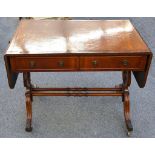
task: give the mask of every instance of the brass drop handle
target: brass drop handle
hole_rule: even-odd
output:
[[[94,67],[97,65],[97,61],[95,60],[94,61],[93,59],[92,64]]]
[[[30,68],[34,68],[36,66],[36,62],[34,61],[30,61]]]
[[[64,67],[64,61],[59,61],[58,63],[59,67]]]
[[[127,60],[123,60],[122,62],[124,66],[128,66],[128,61]]]

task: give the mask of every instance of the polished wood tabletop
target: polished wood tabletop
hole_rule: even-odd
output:
[[[148,72],[152,57],[152,54],[150,50],[139,33],[131,23],[129,20],[35,20],[21,20],[12,40],[9,45],[4,57],[6,65],[8,78],[10,87],[13,88],[16,82],[17,77],[19,72],[26,71],[75,71],[120,70],[132,70],[137,82],[140,87],[144,87],[147,79]],[[57,63],[65,63],[65,68],[60,68],[56,67]],[[53,57],[39,58],[37,57],[43,56],[51,56]],[[55,58],[52,56],[63,56],[63,58]],[[91,67],[92,63],[96,64],[96,67]],[[26,58],[17,58],[22,56],[26,56]],[[87,55],[93,57],[84,57]],[[36,55],[35,59],[31,57]],[[32,59],[27,59],[28,56]],[[73,56],[69,58],[65,57],[71,56]],[[106,55],[108,57],[103,57]],[[31,64],[31,68],[29,67]],[[111,57],[116,56],[118,57]]]
[[[6,53],[7,54],[31,54],[58,53],[56,54],[63,53],[69,54],[72,53],[105,53],[109,52],[114,53],[136,53],[140,52],[140,53],[144,52],[146,53],[150,51],[149,49],[139,34],[129,20],[88,20],[30,20],[22,20],[20,23],[11,43]]]

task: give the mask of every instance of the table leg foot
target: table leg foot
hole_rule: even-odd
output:
[[[27,115],[26,126],[25,130],[28,132],[31,132],[32,130],[32,125],[31,127],[32,121],[32,104],[31,95],[30,94],[26,94],[26,107]]]
[[[127,136],[130,137],[131,137],[132,133],[131,131],[127,131]]]
[[[28,119],[27,118],[25,131],[30,132],[32,131],[31,121],[32,120]]]
[[[132,120],[126,120],[127,133],[127,136],[130,137],[132,133],[133,129],[133,127],[131,121]]]
[[[126,120],[126,124],[127,130],[131,132],[132,130],[133,132],[133,127],[131,121],[132,120]]]
[[[129,96],[129,92],[127,92],[129,91],[125,92],[124,97],[124,116],[127,130],[127,135],[129,136],[133,130],[133,128],[130,117],[130,103]]]

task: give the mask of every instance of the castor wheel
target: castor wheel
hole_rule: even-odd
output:
[[[130,137],[131,137],[132,133],[132,131],[127,131],[127,136]]]
[[[133,133],[133,128],[130,120],[129,119],[126,123],[128,124],[126,124],[127,126],[127,136],[130,137],[131,137],[132,131]]]
[[[25,130],[27,132],[31,132],[32,131],[32,127],[26,127]]]
[[[26,126],[25,131],[30,132],[32,131],[31,120],[27,120],[26,122]]]

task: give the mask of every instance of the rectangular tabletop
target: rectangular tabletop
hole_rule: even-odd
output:
[[[7,54],[40,54],[51,53],[49,54],[58,53],[104,53],[108,52],[115,53],[130,53],[136,52],[134,53],[144,52],[146,53],[150,51],[147,46],[142,39],[129,20],[103,20],[105,21],[98,20],[90,20],[92,21],[84,20],[22,20],[19,25],[12,41],[6,53]]]
[[[112,64],[112,60],[116,61],[118,67],[118,61],[123,58],[128,59],[133,62],[130,63],[130,68],[133,72],[138,83],[140,87],[144,87],[146,80],[152,56],[152,54],[144,41],[140,35],[134,27],[129,20],[22,20],[19,25],[15,34],[7,50],[5,55],[5,59],[8,77],[10,87],[13,88],[17,79],[18,73],[13,70],[10,60],[14,57],[18,58],[24,56],[28,57],[37,56],[64,56],[62,57],[74,56],[76,62],[76,56],[109,56],[109,59],[105,58],[98,58],[108,62],[108,64]],[[139,63],[139,59],[143,59],[140,65],[143,70],[139,71],[133,68],[132,65],[134,66]],[[81,58],[83,62],[82,63],[93,61],[91,57],[87,58]],[[107,65],[107,70],[115,70],[115,66]],[[123,56],[116,59],[111,56]],[[134,59],[128,58],[130,56],[136,56]],[[102,65],[100,67],[102,70]],[[36,60],[39,61],[39,59]]]

